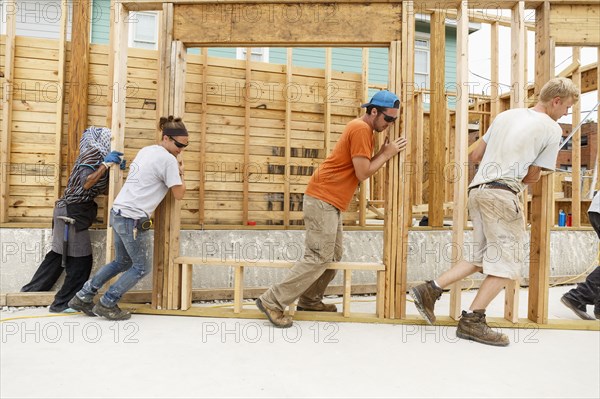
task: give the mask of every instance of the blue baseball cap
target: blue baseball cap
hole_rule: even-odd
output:
[[[399,100],[397,96],[393,93],[387,90],[381,90],[374,95],[368,103],[361,105],[361,109],[367,107],[371,105],[374,106],[386,108],[399,108]],[[396,101],[398,101],[398,106],[395,106]]]

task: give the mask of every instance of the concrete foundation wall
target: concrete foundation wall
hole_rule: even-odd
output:
[[[292,262],[300,258],[303,251],[304,231],[256,230],[215,230],[211,231],[187,230],[181,232],[180,255],[217,257],[250,261],[261,259],[286,260]],[[0,293],[18,292],[22,286],[28,282],[51,246],[51,229],[11,229],[1,228],[1,234]],[[450,267],[451,259],[451,231],[419,231],[409,232],[408,281],[421,281],[433,278]],[[598,237],[591,231],[552,231],[551,236],[551,276],[578,275],[597,263]],[[349,231],[344,233],[344,261],[381,262],[383,251],[383,231]],[[193,288],[231,288],[233,284],[233,267],[195,266],[193,280]],[[282,280],[288,271],[284,269],[248,268],[245,272],[245,287],[267,287]],[[105,264],[105,230],[91,230],[95,270]],[[367,271],[354,271],[352,284],[375,284],[375,273]],[[522,277],[528,277],[529,245],[519,250],[525,260],[522,270]],[[150,274],[133,289],[151,289],[152,279]],[[470,250],[471,230],[465,233],[465,251]],[[331,284],[342,285],[340,273]],[[57,285],[62,284],[62,276]]]

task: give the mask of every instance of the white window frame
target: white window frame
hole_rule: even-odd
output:
[[[430,33],[416,32],[415,37],[415,54],[417,50],[425,52],[427,57],[426,64],[427,69],[426,73],[417,72],[415,68],[415,75],[424,75],[425,77],[426,87],[423,89],[430,89],[431,63],[431,59],[430,55],[431,51],[431,46]],[[417,41],[419,40],[426,41],[428,44],[427,48],[423,47],[417,46]],[[422,89],[424,87],[419,87]],[[416,62],[415,65],[416,68]]]
[[[134,15],[130,15],[130,19],[128,44],[130,48],[146,48],[136,46],[136,43],[145,43],[152,44],[154,50],[158,50],[158,43],[159,17],[158,12],[152,11],[136,11]],[[155,38],[155,41],[141,40],[136,39],[137,29],[138,25],[135,23],[136,19],[136,15],[142,15],[154,17],[154,29],[153,33]]]
[[[251,60],[261,62],[269,62],[269,47],[260,47],[258,48],[252,48]],[[236,59],[241,60],[246,60],[246,47],[237,47],[236,50]]]

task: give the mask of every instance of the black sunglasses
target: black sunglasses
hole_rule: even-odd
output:
[[[392,123],[396,121],[397,119],[397,117],[393,117],[386,114],[382,111],[379,112],[383,115],[384,122]]]
[[[172,137],[170,136],[168,136],[174,143],[176,147],[181,148],[185,148],[189,145],[188,144],[184,144],[180,142],[179,142]]]

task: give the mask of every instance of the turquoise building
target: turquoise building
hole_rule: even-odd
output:
[[[16,16],[17,23],[16,30],[17,35],[57,39],[60,31],[61,2],[57,1],[42,2],[31,0],[16,0],[17,11]],[[430,75],[430,38],[429,15],[417,15],[415,49],[415,82],[421,89],[427,89]],[[136,23],[130,24],[129,47],[152,49],[158,49],[158,26],[159,20],[157,12],[137,12],[129,18]],[[91,43],[108,44],[109,40],[110,14],[110,0],[93,0],[91,6]],[[388,82],[388,48],[370,48],[369,53],[369,84],[375,88],[386,87]],[[332,68],[339,71],[360,73],[362,66],[362,50],[358,48],[333,48],[332,53]],[[456,21],[446,20],[446,46],[445,83],[447,87],[454,87],[456,79]],[[325,68],[325,48],[293,48],[293,65],[312,68]],[[286,64],[286,48],[253,48],[252,60],[281,64]],[[239,59],[245,59],[245,48],[209,48],[209,56]],[[470,23],[470,32],[477,31],[481,26],[477,23]],[[0,32],[6,31],[2,19],[0,19]],[[70,23],[68,23],[67,40],[70,40]],[[199,49],[188,49],[190,53],[199,53]],[[73,0],[67,1],[71,9]],[[429,101],[425,96],[425,102]]]

